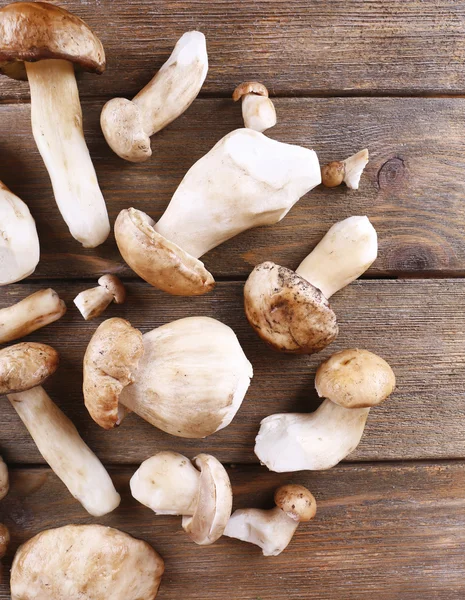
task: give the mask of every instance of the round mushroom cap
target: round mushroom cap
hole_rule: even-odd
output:
[[[232,507],[232,490],[228,474],[222,464],[213,456],[206,454],[200,454],[192,460],[196,467],[201,471],[199,485],[199,489],[193,517],[185,516],[182,520],[182,526],[194,542],[200,545],[208,545],[213,543],[222,536],[231,515]]]
[[[338,328],[336,316],[329,303],[320,290],[291,270],[271,262],[265,262],[255,267],[248,278],[244,288],[245,311],[248,321],[262,339],[276,349],[284,352],[304,354],[310,354],[320,351],[332,342],[338,336]]]
[[[236,102],[244,96],[251,93],[266,97],[270,96],[269,95],[268,91],[264,84],[254,81],[249,81],[241,84],[237,86],[233,93],[232,99]]]
[[[131,207],[120,212],[115,223],[115,236],[118,247],[124,260],[140,277],[155,287],[172,294],[187,296],[204,294],[212,290],[215,284],[214,278],[205,268],[203,263],[155,231],[154,222],[148,215]]]
[[[8,529],[4,524],[0,524],[0,559],[2,559],[5,555],[7,551],[10,540],[10,534]]]
[[[99,525],[68,525],[55,529],[45,530],[32,538],[18,549],[11,569],[11,592],[12,600],[36,600],[40,599],[67,600],[155,600],[164,570],[164,561],[156,551],[148,544],[116,529]]]
[[[102,110],[100,119],[101,127],[107,142],[111,149],[120,157],[131,162],[143,162],[149,158],[152,154],[150,136],[144,131],[142,113],[138,105],[131,101],[125,98],[113,98],[105,104]]]
[[[304,522],[313,519],[316,513],[316,501],[313,495],[306,487],[295,484],[289,484],[279,487],[276,491],[274,496],[275,504],[290,517],[295,520]]]
[[[106,289],[113,296],[115,304],[121,304],[125,302],[126,296],[126,290],[123,284],[119,278],[115,275],[111,274],[105,274],[98,279],[98,284]]]
[[[340,161],[334,161],[325,165],[321,168],[322,180],[322,184],[326,187],[336,187],[342,184],[344,178],[345,170],[345,164]]]
[[[56,371],[59,363],[59,356],[56,350],[49,346],[41,343],[23,342],[0,350],[0,395],[21,392],[35,387],[40,385],[51,375]]]
[[[368,408],[380,404],[394,391],[396,383],[395,375],[387,362],[375,354],[366,350],[348,349],[335,353],[318,367],[315,378],[315,385],[318,395],[346,408]]]
[[[0,457],[0,500],[2,500],[7,494],[9,490],[9,478],[8,469],[2,457]]]

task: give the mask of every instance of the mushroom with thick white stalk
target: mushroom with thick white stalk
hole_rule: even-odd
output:
[[[9,490],[9,480],[8,469],[2,457],[0,457],[0,500],[2,500],[7,494]],[[5,556],[10,540],[10,534],[8,528],[2,523],[0,523],[0,560]]]
[[[143,162],[152,155],[150,137],[162,129],[182,114],[191,104],[197,96],[207,75],[208,67],[208,58],[205,37],[200,31],[191,31],[185,33],[177,42],[171,55],[152,80],[131,100],[124,98],[114,98],[104,105],[101,115],[101,126],[107,142],[113,151],[123,159],[133,162]]]
[[[98,286],[79,293],[74,299],[74,303],[86,321],[90,320],[100,315],[113,301],[117,304],[123,304],[126,298],[126,291],[124,286],[120,279],[116,276],[111,274],[102,275],[98,280]]]
[[[355,449],[361,440],[370,409],[384,401],[394,391],[396,383],[395,376],[389,364],[377,355],[366,350],[348,349],[335,354],[321,364],[317,370],[315,382],[317,394],[325,399],[317,410],[309,414],[292,413],[271,415],[263,420],[256,438],[255,453],[261,462],[271,471],[286,472],[305,470],[324,470],[335,466]]]
[[[192,317],[177,320],[157,328],[143,335],[128,322],[119,318],[108,319],[99,326],[90,341],[84,357],[84,373],[83,390],[86,407],[94,420],[106,430],[119,424],[128,408],[161,430],[176,436],[188,438],[203,438],[229,425],[240,407],[253,375],[252,367],[231,328],[214,319],[206,317]]]
[[[164,562],[160,555],[148,544],[114,528],[93,525],[70,525],[41,532],[19,547],[14,559],[11,571],[11,600],[155,600],[164,570]]]
[[[275,223],[281,220],[301,197],[321,182],[319,163],[315,152],[309,149],[272,140],[260,133],[249,129],[238,129],[225,136],[203,157],[192,166],[176,190],[164,214],[156,224],[147,214],[133,208],[122,210],[115,221],[115,238],[123,258],[135,272],[153,286],[175,295],[199,295],[210,291],[215,284],[213,276],[205,268],[199,258],[213,248],[244,231],[251,228]]]
[[[269,96],[267,88],[261,83],[253,81],[248,81],[237,86],[233,93],[233,100],[236,102],[242,99],[242,113],[245,127],[260,132],[262,132],[276,125],[277,120],[275,108]]]
[[[287,484],[277,489],[274,496],[275,508],[268,510],[250,508],[236,510],[232,515],[224,531],[224,535],[257,545],[262,549],[264,556],[277,556],[288,546],[300,522],[307,522],[314,518],[316,513],[316,502],[314,497],[308,489],[303,486],[294,484]]]
[[[92,516],[101,516],[114,510],[120,504],[120,499],[107,472],[99,460],[84,442],[73,424],[51,400],[41,385],[58,367],[58,354],[53,348],[44,344],[23,342],[6,348],[0,351],[0,395],[6,394],[11,403],[31,435],[40,453],[71,493]]]
[[[340,185],[344,182],[349,189],[357,190],[359,187],[360,178],[369,159],[369,153],[366,148],[342,161],[334,161],[325,165],[321,168],[322,180],[322,184],[327,187],[336,187]]]
[[[191,461],[177,452],[160,452],[143,462],[130,481],[131,492],[134,498],[158,514],[173,515],[182,515],[182,526],[192,540],[199,545],[210,545],[222,536],[231,514],[232,506],[232,492],[229,477],[223,465],[213,456],[206,454],[200,454]]]
[[[74,67],[101,74],[105,69],[105,56],[102,44],[89,27],[81,19],[62,8],[45,2],[16,2],[0,8],[0,72],[14,79],[27,79],[30,84],[32,128],[35,141],[49,174],[58,207],[73,237],[85,247],[96,247],[105,241],[111,231],[106,207],[84,137],[82,125],[82,114]]]
[[[367,270],[377,257],[377,233],[368,218],[354,216],[333,225],[314,249],[294,271],[269,261],[256,266],[247,280],[244,289],[245,312],[249,322],[261,338],[276,349],[285,352],[307,354],[318,352],[334,341],[338,333],[337,318],[328,301],[332,295],[356,279]]]

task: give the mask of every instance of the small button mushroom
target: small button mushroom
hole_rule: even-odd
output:
[[[396,382],[394,373],[388,363],[377,355],[366,350],[348,349],[335,354],[319,366],[316,375],[315,382],[318,395],[325,398],[319,408],[311,414],[301,414],[295,413],[271,415],[263,420],[256,438],[255,453],[261,462],[272,471],[287,472],[302,470],[321,470],[328,469],[336,465],[355,449],[361,440],[370,408],[386,400],[394,390]]]
[[[237,539],[254,544],[262,548],[264,556],[277,556],[288,546],[300,522],[308,522],[316,516],[316,502],[314,497],[308,489],[300,485],[288,484],[277,489],[274,496],[276,507],[270,510],[252,509],[254,508],[236,510],[232,515],[224,531],[225,536]]]
[[[360,178],[369,159],[369,154],[367,148],[342,161],[335,161],[323,166],[321,170],[322,176],[322,184],[328,188],[340,186],[344,182],[349,189],[357,190],[359,187]]]
[[[162,129],[182,114],[192,103],[199,93],[208,72],[208,58],[205,37],[200,31],[191,31],[183,34],[176,44],[171,55],[152,80],[131,100],[123,98],[115,98],[106,103],[101,112],[101,126],[107,142],[113,151],[123,159],[133,162],[143,162],[152,155],[150,137]]]
[[[106,274],[99,278],[97,287],[92,288],[79,293],[74,299],[74,303],[86,321],[90,320],[100,315],[113,301],[117,304],[121,304],[125,302],[126,296],[126,291],[124,286],[120,279],[116,276],[111,274]]]
[[[263,132],[277,124],[275,107],[269,97],[268,89],[262,83],[250,81],[241,84],[234,90],[232,98],[236,102],[242,99],[242,113],[245,127],[259,132]]]
[[[160,452],[143,462],[130,481],[131,492],[134,498],[158,514],[183,515],[182,526],[192,540],[199,545],[210,545],[222,536],[231,514],[232,504],[232,492],[228,474],[220,462],[209,454],[200,454],[191,461],[184,456],[175,452]]]
[[[310,354],[320,351],[332,342],[338,336],[338,328],[336,316],[328,301],[332,295],[356,279],[367,270],[377,257],[377,234],[367,217],[354,216],[344,220],[332,226],[325,236],[294,272],[286,268],[269,261],[256,266],[250,275],[244,287],[245,310],[248,321],[262,339],[276,349],[284,352]]]
[[[272,140],[260,133],[249,129],[238,129],[225,136],[202,158],[193,165],[178,187],[161,219],[156,223],[146,214],[133,208],[122,210],[115,221],[115,238],[123,259],[141,277],[155,287],[176,295],[199,295],[209,292],[214,286],[214,280],[199,258],[213,248],[248,229],[279,222],[303,195],[321,183],[321,174],[317,156],[313,150]]]
[[[11,572],[11,600],[18,600],[155,600],[164,570],[164,562],[160,555],[148,544],[116,529],[93,524],[91,525],[71,525],[43,531],[32,538],[19,548],[14,559]]]

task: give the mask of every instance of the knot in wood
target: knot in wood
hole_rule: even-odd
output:
[[[385,162],[380,168],[378,172],[378,185],[381,190],[389,187],[398,186],[404,177],[406,169],[404,161],[398,157],[393,157]]]

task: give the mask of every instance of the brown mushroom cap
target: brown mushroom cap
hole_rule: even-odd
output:
[[[0,457],[0,500],[2,500],[7,494],[9,490],[9,478],[8,469],[2,457]]]
[[[138,275],[153,286],[157,288],[175,295],[202,295],[212,290],[215,284],[213,277],[205,268],[202,262],[162,236],[153,229],[154,222],[148,215],[131,207],[120,212],[115,223],[115,236],[118,247],[124,260]]]
[[[42,343],[24,342],[0,350],[0,395],[21,392],[40,385],[51,375],[56,371],[59,361],[59,356],[55,349]]]
[[[0,559],[1,559],[5,556],[10,540],[10,534],[8,529],[4,524],[0,524]]]
[[[333,341],[338,336],[338,328],[336,316],[329,303],[320,290],[291,270],[271,262],[265,262],[255,267],[247,280],[244,289],[245,312],[249,322],[261,338],[277,350],[293,353],[310,354],[320,351]]]
[[[352,349],[347,349],[334,354],[320,365],[316,373],[315,384],[318,395],[346,408],[368,408],[381,403],[394,391],[396,383],[395,376],[390,366],[385,360],[373,353],[366,350]]]
[[[62,59],[70,61],[82,69],[100,74],[105,70],[105,54],[101,42],[83,20],[64,9],[49,3],[39,2],[16,2],[0,8],[0,72],[12,78],[26,80],[27,78],[24,62],[33,62],[45,59]]]
[[[98,279],[98,284],[106,289],[113,296],[115,304],[121,304],[125,302],[126,296],[126,290],[123,284],[119,278],[115,275],[111,274],[105,274]]]
[[[322,180],[322,184],[327,187],[336,187],[342,184],[344,178],[345,170],[345,166],[344,162],[340,161],[334,161],[325,165],[321,168]]]
[[[262,96],[268,97],[269,95],[268,91],[264,84],[254,81],[249,81],[241,84],[237,86],[233,93],[232,97],[235,102],[239,100],[244,96],[251,93],[256,94]]]
[[[275,504],[289,516],[295,520],[304,522],[313,519],[316,513],[316,500],[310,491],[303,486],[295,484],[288,484],[277,489],[274,496]]]

